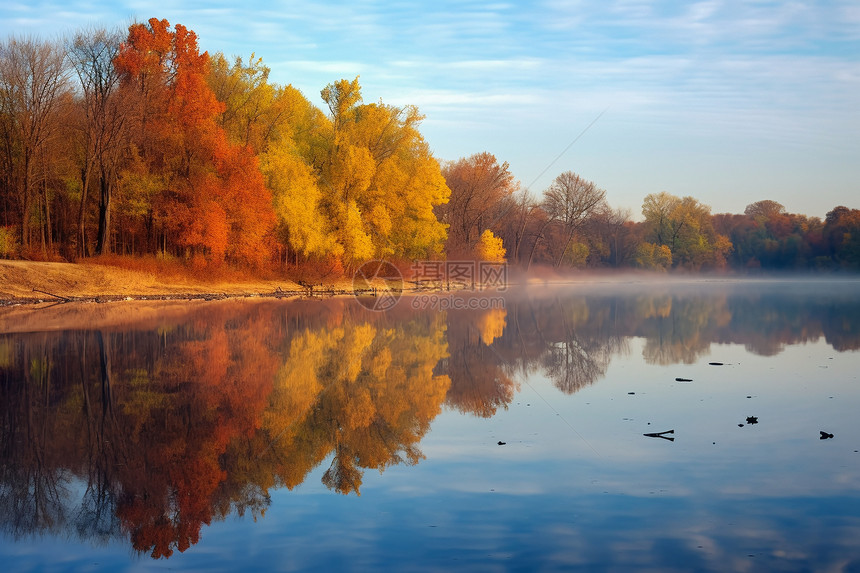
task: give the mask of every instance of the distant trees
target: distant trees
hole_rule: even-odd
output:
[[[733,269],[860,269],[858,211],[839,205],[821,219],[787,212],[783,204],[767,199],[749,204],[743,214],[711,214],[711,207],[690,196],[653,193],[643,198],[642,221],[633,222],[631,212],[610,207],[605,190],[574,171],[561,172],[541,194],[521,187],[507,163],[485,151],[439,165],[419,130],[423,117],[416,107],[364,102],[358,78],[337,80],[321,89],[321,109],[293,86],[271,83],[269,69],[258,56],[228,58],[199,51],[196,33],[181,25],[154,18],[121,31],[96,28],[79,31],[63,43],[9,37],[0,46],[0,257],[66,259],[111,253],[175,258],[198,265],[287,266],[297,273],[311,268],[345,272],[374,257],[406,261],[469,258],[560,268]]]
[[[667,247],[671,253],[671,265],[697,270],[703,268],[723,268],[726,263],[726,255],[730,252],[732,245],[728,238],[715,232],[711,218],[710,207],[691,197],[679,198],[664,192],[647,195],[643,204],[643,214],[645,218],[646,238],[648,242],[661,250],[659,258],[668,259],[662,247]]]
[[[852,209],[842,206],[838,206],[826,214],[824,227],[822,231],[823,245],[835,265],[844,268],[856,270],[860,269],[860,209]]]
[[[784,215],[786,212],[785,207],[781,204],[772,200],[762,200],[748,205],[745,209],[744,214],[751,217],[756,218],[760,217],[766,219],[777,216]]]
[[[839,260],[838,252],[827,249],[824,238],[825,224],[818,218],[788,213],[782,205],[772,200],[764,200],[748,205],[744,215],[721,214],[714,217],[714,224],[723,233],[729,236],[734,248],[728,259],[731,267],[746,270],[780,270],[835,269],[848,266]]]
[[[594,183],[586,180],[571,171],[567,171],[558,176],[544,194],[543,207],[548,216],[548,220],[556,224],[559,228],[561,240],[555,267],[559,267],[564,259],[574,237],[596,213],[608,208],[605,199],[606,192],[596,187]]]

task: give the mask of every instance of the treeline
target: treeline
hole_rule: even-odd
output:
[[[270,83],[269,70],[258,58],[228,62],[223,55],[200,53],[195,33],[178,24],[171,28],[166,20],[151,19],[147,24],[133,24],[126,35],[104,30],[81,31],[65,44],[13,38],[0,44],[0,199],[3,217],[0,255],[70,259],[113,252],[124,255],[159,254],[210,263],[231,262],[257,266],[269,262],[327,261],[348,267],[373,257],[430,258],[442,256],[446,233],[432,210],[449,197],[438,163],[417,128],[422,118],[416,108],[363,102],[358,81],[341,80],[325,87],[321,93],[329,114],[315,107],[295,88]]]
[[[630,210],[612,208],[606,200],[606,191],[571,171],[563,172],[538,198],[519,186],[506,163],[500,164],[493,155],[482,153],[448,164],[442,169],[451,190],[450,202],[437,208],[443,221],[449,224],[448,255],[482,251],[488,238],[500,238],[507,261],[529,269],[533,264],[552,265],[558,268],[619,268],[709,270],[719,269],[748,270],[811,270],[860,269],[860,210],[839,206],[830,211],[824,219],[787,213],[783,205],[768,199],[749,204],[742,215],[711,214],[711,207],[692,197],[678,197],[664,192],[647,195],[642,204],[642,221],[634,221]]]
[[[127,32],[96,29],[80,31],[63,43],[9,37],[0,44],[0,257],[71,261],[94,255],[155,255],[203,266],[220,265],[348,270],[374,257],[405,261],[472,257],[529,267],[536,264],[570,268],[631,267],[651,269],[827,269],[860,267],[860,210],[835,207],[824,220],[789,213],[773,200],[751,204],[743,215],[712,215],[709,207],[693,198],[659,193],[645,197],[642,222],[633,222],[631,211],[609,207],[605,191],[571,171],[561,173],[539,198],[521,187],[507,165],[486,152],[440,165],[418,129],[423,118],[415,107],[363,102],[358,79],[335,81],[320,91],[326,110],[315,107],[298,89],[269,82],[269,70],[258,57],[229,61],[221,54],[200,53],[194,31],[156,19],[131,25]]]

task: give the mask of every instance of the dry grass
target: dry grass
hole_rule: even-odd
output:
[[[44,296],[33,289],[64,297],[139,296],[220,293],[231,295],[247,293],[270,293],[279,288],[283,290],[301,290],[300,286],[291,280],[270,276],[261,276],[225,267],[215,269],[186,267],[180,263],[155,259],[113,257],[104,259],[95,259],[79,263],[67,263],[0,260],[0,300],[30,299]],[[346,287],[347,280],[339,279],[330,285],[337,288]]]

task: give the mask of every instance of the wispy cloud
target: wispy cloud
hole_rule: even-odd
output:
[[[39,34],[47,38],[94,23],[125,26],[129,17],[163,17],[197,31],[202,49],[247,57],[252,51],[272,68],[272,81],[297,86],[317,104],[319,90],[332,80],[360,76],[366,100],[416,105],[428,116],[424,126],[438,139],[437,153],[446,156],[464,153],[463,146],[504,148],[514,154],[553,154],[563,138],[607,106],[611,110],[600,126],[608,139],[631,136],[608,131],[626,126],[658,153],[660,141],[700,141],[709,136],[722,153],[735,144],[747,154],[758,148],[790,154],[801,148],[833,154],[829,164],[844,181],[860,179],[858,168],[840,164],[846,150],[860,153],[860,112],[855,94],[860,93],[860,6],[855,0],[750,2],[739,0],[706,0],[690,3],[662,0],[537,0],[513,3],[452,0],[424,3],[365,0],[298,3],[291,0],[237,4],[221,0],[177,2],[157,8],[141,0],[113,3],[106,1],[25,3],[13,0],[0,4],[0,34]],[[648,182],[642,177],[630,180],[631,189],[638,190]],[[617,157],[617,146],[604,151]]]

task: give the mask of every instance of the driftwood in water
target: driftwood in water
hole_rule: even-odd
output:
[[[674,434],[674,429],[666,431],[653,433],[646,433],[642,435],[649,437],[661,438],[670,441],[674,441],[675,437],[669,437],[665,434]]]

